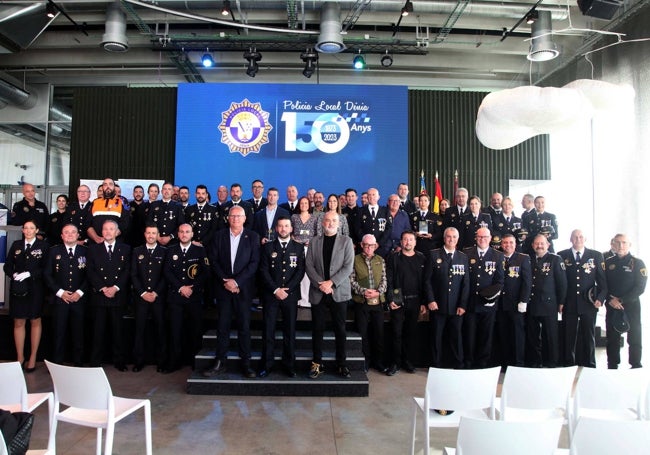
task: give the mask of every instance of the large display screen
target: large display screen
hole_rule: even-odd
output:
[[[360,193],[371,187],[379,188],[381,197],[380,204],[386,204],[389,194],[396,191],[398,183],[408,181],[408,95],[406,87],[318,85],[241,84],[181,84],[178,88],[175,183],[189,186],[192,194],[195,185],[201,183],[207,185],[215,203],[217,185],[242,184],[245,199],[251,197],[251,181],[261,179],[267,189],[273,185],[279,189],[281,202],[286,200],[285,192],[288,185],[296,185],[301,196],[312,187],[324,193],[343,193],[346,188],[353,187]]]

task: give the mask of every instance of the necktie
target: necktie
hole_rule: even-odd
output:
[[[110,261],[112,257],[112,245],[108,245],[108,255]]]
[[[447,257],[450,263],[451,262],[452,262],[453,257],[453,253],[447,253]]]
[[[459,210],[461,217],[464,213],[464,209],[462,208],[461,208]]]
[[[507,271],[509,268],[509,264],[511,257],[506,257],[505,260],[505,270]]]
[[[507,223],[510,223],[510,217],[507,217],[506,219]]]
[[[576,263],[579,263],[581,259],[581,257],[580,252],[576,252]]]
[[[71,258],[71,260],[74,256],[72,248],[69,248],[69,258]]]
[[[151,257],[151,256],[153,253],[154,249],[152,248],[148,248],[148,253],[150,257]]]
[[[198,206],[199,215],[200,213],[201,215],[203,207],[202,206]]]
[[[484,255],[484,254],[483,252],[479,252],[479,260],[482,260]]]
[[[28,254],[31,250],[31,245],[30,243],[26,243],[25,248],[25,254]]]
[[[285,250],[287,245],[287,242],[281,242],[282,249]]]
[[[290,204],[290,208],[293,212],[294,208],[294,204],[292,201]]]
[[[371,215],[374,220],[375,217],[375,211],[374,207],[372,208],[371,209]]]
[[[187,248],[182,248],[182,252],[184,256],[185,255],[187,250]]]
[[[426,212],[422,211],[421,212],[421,217],[424,218],[425,218]]]
[[[84,210],[85,204],[80,204],[80,209],[83,210]]]

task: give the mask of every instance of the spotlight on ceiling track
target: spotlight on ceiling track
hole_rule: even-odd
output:
[[[51,19],[55,18],[58,13],[58,11],[56,7],[53,2],[48,2],[46,6],[46,13],[47,17]]]
[[[366,67],[366,62],[364,57],[359,50],[359,54],[354,57],[353,62],[353,68],[358,70],[365,69]]]
[[[527,59],[531,61],[538,62],[548,61],[554,59],[559,55],[559,51],[552,39],[552,32],[551,15],[550,11],[539,11],[537,20],[532,24],[531,43],[529,52]]]
[[[100,45],[107,51],[114,52],[126,52],[128,49],[128,40],[126,36],[126,17],[120,6],[120,2],[109,3],[106,13],[105,32],[103,35]]]
[[[302,73],[306,78],[310,78],[313,74],[316,69],[316,65],[318,61],[319,57],[313,48],[308,49],[300,55],[301,60],[305,63],[305,66]]]
[[[406,0],[406,2],[404,6],[401,11],[401,15],[404,16],[408,16],[410,12],[411,14],[413,11],[413,4],[411,0]]]
[[[208,49],[201,59],[201,62],[204,68],[211,68],[215,66],[215,62],[211,53],[210,53]]]
[[[223,3],[223,5],[221,11],[221,15],[223,16],[227,16],[231,15],[231,10],[230,1],[228,0],[224,0]]]
[[[257,52],[255,48],[249,48],[249,51],[244,52],[243,57],[248,63],[246,73],[249,77],[255,77],[255,76],[259,69],[258,62],[262,60],[262,55],[258,52]]]
[[[533,24],[538,18],[539,16],[539,14],[537,10],[532,10],[526,17],[526,23],[529,25]]]
[[[391,54],[390,55],[388,50],[386,50],[385,54],[382,56],[380,62],[383,67],[388,67],[392,66],[393,62],[393,58]]]

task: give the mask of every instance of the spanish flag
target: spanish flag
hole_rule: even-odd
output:
[[[439,210],[441,200],[443,199],[442,191],[438,177],[438,172],[436,172],[435,180],[434,185],[435,185],[435,189],[433,205],[433,212],[437,214],[439,214],[440,208]]]

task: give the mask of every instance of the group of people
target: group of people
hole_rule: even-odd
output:
[[[231,326],[235,320],[241,373],[247,378],[265,377],[276,368],[274,346],[278,312],[282,314],[282,372],[295,378],[295,334],[298,305],[311,307],[313,360],[308,377],[317,378],[324,372],[323,336],[329,312],[336,341],[335,373],[347,379],[352,375],[346,363],[346,315],[352,305],[365,359],[364,369],[374,368],[383,373],[414,372],[418,320],[428,318],[430,330],[430,366],[457,368],[483,368],[493,364],[539,366],[580,365],[595,367],[595,324],[598,307],[606,305],[608,367],[615,368],[619,365],[619,313],[627,316],[631,367],[641,367],[640,297],[648,277],[644,263],[629,253],[630,242],[624,234],[617,234],[606,256],[585,247],[581,230],[571,232],[571,247],[554,255],[552,241],[557,238],[557,218],[545,210],[543,197],[524,196],[522,217],[514,216],[512,199],[494,193],[487,208],[464,188],[457,189],[453,205],[441,200],[440,213],[432,213],[430,197],[424,193],[410,201],[408,185],[400,183],[385,206],[379,204],[380,194],[374,187],[363,193],[367,201],[359,207],[355,188],[327,196],[312,188],[302,198],[293,184],[286,189],[287,202],[279,203],[280,191],[272,187],[265,192],[262,180],[252,181],[252,198],[244,201],[241,184],[231,184],[229,201],[226,188],[220,185],[213,205],[206,185],[195,186],[195,204],[189,204],[189,189],[168,183],[148,185],[146,201],[143,187],[135,186],[131,202],[116,192],[115,181],[105,178],[94,201],[89,186],[79,185],[76,201],[59,205],[51,216],[29,183],[23,186],[24,198],[13,206],[11,223],[22,226],[23,238],[10,247],[4,270],[11,279],[11,307],[17,356],[27,372],[34,370],[41,332],[40,318],[48,289],[53,306],[53,362],[64,362],[69,325],[73,364],[81,365],[84,358],[84,313],[92,308],[91,367],[103,362],[106,334],[109,329],[113,362],[118,371],[126,371],[127,347],[123,345],[122,317],[125,304],[131,299],[136,313],[132,371],[139,372],[145,365],[144,332],[149,315],[155,327],[157,371],[164,373],[181,368],[183,340],[188,338],[194,353],[201,347],[203,302],[215,302],[218,313],[218,339],[214,364],[201,373],[208,378],[226,371]],[[263,349],[257,370],[252,369],[250,325],[253,298],[258,297],[263,310]],[[384,322],[387,313],[392,334],[390,349],[384,349]],[[25,360],[26,320],[30,321],[31,352]]]

